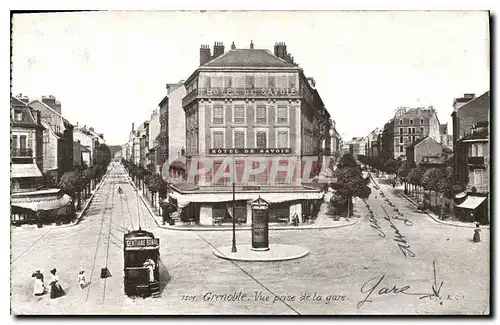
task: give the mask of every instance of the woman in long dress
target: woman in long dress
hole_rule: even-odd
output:
[[[50,298],[53,299],[63,296],[65,293],[59,282],[59,278],[57,274],[56,275],[57,271],[55,268],[50,271],[51,275],[52,274],[51,278],[50,287]]]
[[[143,267],[145,267],[148,269],[149,281],[150,282],[154,282],[154,272],[155,264],[153,260],[152,259],[148,259],[144,262]]]
[[[34,279],[34,292],[33,292],[35,296],[40,296],[44,294],[45,292],[45,287],[43,281],[43,274],[38,270],[32,274],[32,276]]]

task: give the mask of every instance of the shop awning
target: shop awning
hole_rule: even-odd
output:
[[[11,167],[11,177],[14,178],[39,177],[43,177],[42,173],[41,172],[36,164],[12,164]]]
[[[473,210],[477,208],[486,198],[487,197],[472,196],[468,196],[466,200],[462,203],[456,206],[456,207],[465,209],[469,209]]]
[[[460,199],[460,198],[464,198],[466,195],[466,193],[465,192],[461,192],[456,194],[455,193],[455,198]]]
[[[58,209],[67,206],[71,202],[71,198],[66,194],[60,197],[52,195],[48,196],[19,197],[11,196],[11,205],[14,206],[35,211],[39,211],[43,210],[45,211]]]
[[[311,200],[322,199],[324,194],[323,192],[314,192],[272,193],[253,192],[251,193],[236,193],[235,200],[256,200],[259,196],[263,199],[271,203],[277,203],[298,200]],[[168,194],[173,198],[177,200],[177,205],[182,208],[186,206],[190,203],[209,203],[228,202],[232,201],[233,197],[232,193],[197,193],[183,194],[176,192]]]

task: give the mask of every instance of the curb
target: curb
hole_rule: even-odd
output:
[[[476,229],[475,225],[471,225],[459,224],[451,223],[441,220],[437,218],[432,215],[426,210],[424,213],[436,222],[445,225],[459,227],[463,228]],[[411,203],[416,206],[419,206],[415,202],[406,195],[402,193],[400,194]],[[483,226],[485,225],[479,227],[482,229],[488,229],[489,231],[490,227],[488,226]]]
[[[467,225],[451,223],[438,219],[433,216],[426,210],[424,213],[436,222],[441,224],[451,226],[471,229],[476,228],[475,225]],[[411,203],[417,207],[418,207],[418,204],[416,203],[406,195],[403,193],[400,194]],[[480,228],[489,230],[491,228],[488,226],[480,226]],[[372,177],[373,182],[380,188],[376,181],[375,180],[370,173],[370,177]]]
[[[209,227],[183,227],[177,226],[163,225],[158,219],[160,218],[151,209],[149,205],[145,200],[142,194],[138,195],[151,216],[159,228],[178,231],[232,231],[232,228]],[[361,218],[356,218],[357,220],[349,223],[340,225],[324,226],[310,226],[312,227],[304,226],[303,227],[287,226],[282,227],[280,226],[269,226],[269,230],[317,230],[324,229],[341,228],[345,227],[352,226],[358,223]],[[251,225],[239,227],[234,230],[236,231],[251,230]],[[128,174],[126,174],[129,181],[137,192],[137,189],[131,180]]]

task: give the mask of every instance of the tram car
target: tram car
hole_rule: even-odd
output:
[[[155,238],[153,233],[140,229],[132,231],[124,234],[124,291],[127,296],[138,296],[142,297],[159,296],[160,291],[159,258],[159,246],[160,248],[159,238]]]

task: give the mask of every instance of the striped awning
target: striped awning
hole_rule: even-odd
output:
[[[31,210],[36,212],[39,211],[44,211],[53,210],[65,207],[69,205],[71,201],[71,199],[68,195],[64,194],[63,196],[55,195],[45,195],[23,196],[18,197],[14,196],[11,196],[11,206],[13,206]]]
[[[42,173],[41,172],[36,164],[12,164],[11,167],[11,177],[14,178],[18,178],[37,177],[43,177]]]

